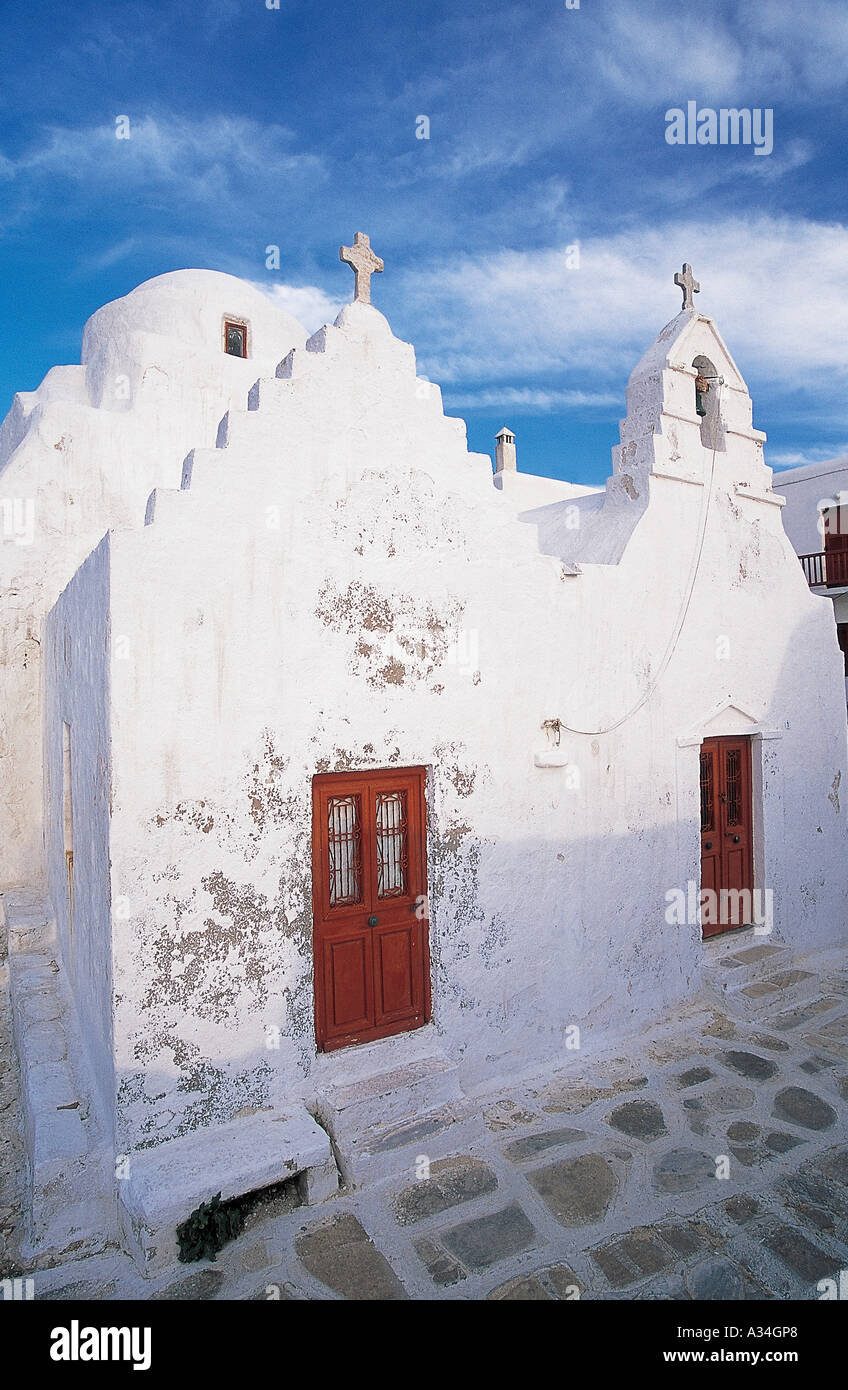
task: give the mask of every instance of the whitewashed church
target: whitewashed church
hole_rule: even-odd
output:
[[[467,452],[464,422],[444,415],[438,386],[417,376],[414,353],[370,302],[370,276],[383,266],[361,234],[341,256],[355,268],[355,299],[313,337],[247,282],[196,269],[159,276],[95,313],[84,329],[81,365],[54,367],[36,392],[19,394],[0,432],[0,680],[0,867],[31,1168],[34,1248],[57,1248],[115,1228],[145,1269],[174,1259],[174,1229],[201,1202],[296,1178],[309,1202],[329,1199],[340,1181],[376,1181],[410,1142],[450,1145],[452,1128],[473,1124],[473,1092],[564,1058],[566,1030],[578,1028],[586,1056],[696,994],[725,932],[769,933],[797,955],[836,942],[847,920],[846,719],[842,662],[829,601],[811,593],[785,530],[746,385],[714,322],[694,308],[691,268],[676,276],[685,303],[633,369],[610,480],[599,490],[521,473],[511,430],[498,434],[496,460]],[[700,891],[770,899],[768,919],[699,915]]]

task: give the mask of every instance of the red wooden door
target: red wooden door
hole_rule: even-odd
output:
[[[827,509],[824,513],[824,537],[826,581],[827,587],[842,587],[848,585],[848,508],[841,506]]]
[[[320,775],[313,778],[313,897],[316,1036],[319,1051],[368,1041],[422,1026],[429,1018],[429,960],[426,906],[426,832],[423,767],[393,771]]]
[[[731,930],[752,920],[750,912],[740,919],[735,894],[747,889],[749,905],[753,882],[751,756],[749,738],[707,738],[702,744],[700,761],[702,922],[704,937]],[[703,890],[711,890],[716,898],[704,897]],[[721,897],[729,892],[732,897]]]

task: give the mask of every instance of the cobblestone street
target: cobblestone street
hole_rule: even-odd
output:
[[[15,1260],[14,1174],[20,1175],[22,1154],[13,1118],[15,1090],[7,1065],[0,1103],[4,1176],[0,1205],[5,1247],[4,1273],[34,1274],[36,1298],[277,1299],[696,1299],[818,1299],[818,1282],[848,1268],[848,963],[832,953],[804,963],[808,997],[788,1008],[776,1002],[746,1023],[705,1003],[678,1014],[617,1053],[587,1061],[577,1055],[567,1069],[480,1099],[486,1138],[428,1166],[425,1140],[414,1162],[377,1186],[348,1192],[314,1209],[281,1202],[254,1213],[241,1236],[210,1260],[144,1282],[130,1258],[117,1250],[43,1271],[24,1268]]]

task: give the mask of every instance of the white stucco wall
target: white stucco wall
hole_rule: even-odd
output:
[[[786,532],[796,552],[800,555],[822,553],[825,544],[823,508],[829,504],[841,507],[839,526],[845,525],[845,510],[848,505],[848,459],[839,458],[780,472],[775,477],[775,489],[785,497],[784,522]],[[817,588],[816,593],[831,606],[836,625],[848,622],[848,588],[841,586],[833,589]],[[848,700],[848,675],[845,679],[846,700]]]
[[[109,1128],[114,1124],[114,1075],[112,1037],[112,970],[110,877],[109,873],[110,755],[109,668],[110,657],[108,537],[104,539],[72,579],[47,618],[44,635],[44,814],[47,882],[56,917],[59,943],[83,1041],[94,1078],[101,1110]],[[70,921],[65,828],[64,725],[68,726],[70,738],[70,777],[73,865],[73,926]]]
[[[44,616],[77,569],[108,529],[141,526],[146,498],[156,485],[178,486],[185,454],[192,446],[214,443],[219,420],[230,405],[243,405],[250,386],[260,372],[271,372],[292,346],[305,340],[305,330],[252,286],[231,276],[192,269],[158,277],[96,312],[85,326],[81,365],[52,368],[37,391],[18,394],[0,430],[0,842],[3,848],[0,885],[42,883],[41,650]],[[249,359],[230,357],[222,351],[222,320],[231,316],[249,322]]]
[[[198,449],[186,464],[183,490],[156,493],[147,528],[111,537],[112,897],[129,905],[113,932],[119,1145],[147,1145],[309,1089],[314,1060],[310,878],[310,781],[315,772],[424,764],[431,769],[429,846],[434,1028],[472,1082],[557,1055],[567,1025],[580,1024],[587,1050],[694,991],[705,959],[699,926],[666,923],[666,891],[699,881],[698,744],[704,735],[753,735],[757,885],[774,889],[776,930],[799,952],[835,938],[846,918],[846,725],[841,663],[828,604],[810,594],[781,522],[744,382],[711,322],[693,311],[675,318],[635,369],[607,493],[575,497],[584,514],[575,529],[567,498],[518,521],[513,501],[493,486],[489,459],[466,453],[463,423],[442,416],[438,388],[416,379],[412,348],[397,341],[376,309],[354,304],[250,393],[250,411],[230,413],[215,449]],[[704,447],[694,402],[692,358],[702,353],[723,373],[719,451]],[[570,767],[539,767],[550,717],[584,732],[561,735]],[[267,1026],[283,1029],[279,1051],[266,1048]]]
[[[774,489],[785,497],[784,523],[787,534],[798,555],[821,552],[824,546],[821,512],[823,503],[839,500],[839,494],[843,493],[848,504],[848,459],[842,458],[780,471],[775,474]]]

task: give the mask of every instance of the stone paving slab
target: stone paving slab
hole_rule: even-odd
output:
[[[844,975],[831,961],[815,982],[822,996],[782,1010],[771,1003],[752,1019],[730,1018],[712,1003],[691,1006],[619,1051],[567,1057],[561,1069],[479,1100],[481,1142],[428,1162],[426,1138],[384,1183],[343,1191],[325,1206],[275,1212],[252,1225],[211,1264],[186,1267],[146,1282],[120,1251],[35,1273],[38,1298],[277,1299],[566,1301],[639,1299],[722,1300],[817,1299],[817,1281],[848,1267],[848,1068],[840,1050],[848,1033]]]
[[[624,1103],[617,1107],[607,1117],[607,1123],[613,1128],[630,1137],[649,1142],[666,1134],[667,1130],[660,1105],[650,1100],[640,1099]]]
[[[394,1208],[398,1222],[402,1225],[409,1225],[491,1192],[498,1186],[497,1177],[485,1163],[472,1157],[461,1156],[456,1158],[440,1160],[429,1166],[429,1176],[411,1184],[395,1197]]]
[[[772,1113],[776,1118],[810,1130],[821,1131],[829,1128],[837,1122],[837,1113],[834,1108],[811,1091],[803,1087],[792,1086],[780,1090],[775,1097]]]
[[[515,1202],[501,1210],[463,1222],[445,1231],[442,1236],[442,1243],[469,1270],[480,1271],[529,1247],[536,1241],[536,1231],[519,1204]]]
[[[528,1174],[529,1181],[560,1223],[568,1227],[591,1225],[603,1220],[619,1187],[619,1181],[613,1166],[602,1153],[590,1153],[541,1167]]]
[[[378,1251],[357,1218],[348,1212],[313,1224],[302,1233],[295,1242],[297,1256],[308,1272],[329,1289],[348,1300],[401,1300],[409,1297],[385,1257]]]
[[[537,1132],[508,1143],[502,1150],[505,1157],[515,1164],[539,1157],[551,1148],[571,1145],[587,1138],[587,1131],[569,1128],[556,1128],[550,1130]]]
[[[459,1262],[450,1256],[438,1242],[428,1239],[415,1240],[415,1249],[435,1285],[442,1287],[455,1284],[466,1278],[467,1272]]]
[[[491,1300],[534,1301],[556,1300],[573,1301],[578,1299],[585,1288],[569,1268],[563,1264],[537,1270],[534,1274],[513,1279],[491,1291],[486,1297]]]

